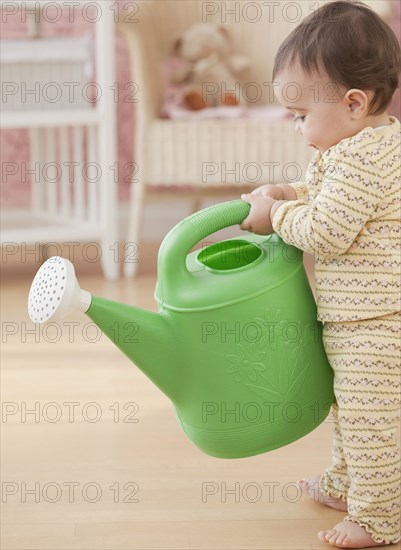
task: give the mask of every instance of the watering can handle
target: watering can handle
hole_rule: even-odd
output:
[[[242,200],[236,200],[218,204],[202,210],[186,218],[174,227],[166,236],[160,248],[158,258],[158,268],[159,278],[163,281],[171,281],[174,286],[184,279],[190,276],[186,266],[186,258],[191,249],[200,241],[215,232],[230,226],[240,224],[248,216],[250,209],[250,205]]]

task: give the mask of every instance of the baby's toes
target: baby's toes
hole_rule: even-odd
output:
[[[301,479],[297,481],[296,480],[296,484],[302,489],[307,489],[309,485],[308,481],[305,479]]]
[[[340,532],[335,542],[336,545],[338,546],[342,546],[346,547],[346,541],[348,534],[346,533],[342,533]]]
[[[332,529],[328,531],[327,530],[325,538],[327,542],[334,545],[338,538],[340,533],[335,529]]]
[[[331,530],[324,531],[320,531],[318,534],[318,538],[323,542],[331,542],[330,539],[330,537],[334,537],[335,533],[336,535],[336,531],[335,529],[331,529]]]

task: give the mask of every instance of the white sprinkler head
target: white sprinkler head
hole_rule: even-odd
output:
[[[77,310],[85,313],[89,308],[91,304],[91,296],[89,292],[80,289],[75,273],[73,265],[69,260],[56,256],[48,259],[39,269],[32,283],[29,294],[28,303],[28,311],[30,319],[35,323],[44,323],[48,321],[60,319],[72,311]]]

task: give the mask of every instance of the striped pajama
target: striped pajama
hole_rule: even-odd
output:
[[[334,371],[334,389],[336,400],[333,407],[334,433],[332,451],[332,464],[325,472],[320,481],[320,488],[324,493],[347,501],[348,513],[346,520],[353,521],[366,528],[375,542],[395,543],[400,540],[401,461],[399,438],[400,414],[401,352],[401,312],[364,320],[338,323],[326,322],[323,328],[323,342],[330,364]]]
[[[323,322],[323,343],[334,374],[336,403],[333,407],[334,421],[333,462],[321,478],[320,487],[325,494],[347,500],[348,512],[347,520],[354,521],[365,527],[375,541],[388,543],[400,541],[400,447],[397,439],[400,420],[401,332],[401,127],[399,119],[389,116],[390,124],[376,128],[366,127],[357,134],[343,140],[323,153],[317,152],[308,166],[305,182],[290,183],[296,192],[297,200],[285,202],[276,209],[272,221],[273,229],[285,242],[314,255],[316,297],[318,320]]]

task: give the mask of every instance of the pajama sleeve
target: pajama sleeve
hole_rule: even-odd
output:
[[[307,184],[304,182],[294,182],[296,183],[291,183],[289,184],[295,191],[297,195],[297,200],[302,200],[307,203],[308,197],[308,191]]]
[[[379,171],[375,163],[370,161],[369,156],[362,154],[356,149],[345,153],[334,149],[326,160],[322,184],[320,191],[309,205],[301,200],[289,201],[280,206],[275,212],[272,222],[273,229],[286,243],[291,244],[304,251],[325,258],[336,257],[348,250],[365,224],[373,215],[376,208],[383,199],[383,193]]]

